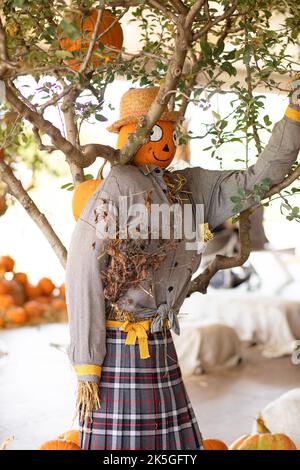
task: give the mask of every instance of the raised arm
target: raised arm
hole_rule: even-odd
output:
[[[264,150],[259,156],[257,162],[244,171],[236,171],[232,170],[224,171],[219,171],[205,170],[201,168],[194,168],[189,170],[192,174],[192,190],[196,203],[204,203],[205,214],[206,220],[209,224],[210,228],[213,229],[234,215],[232,197],[238,195],[239,188],[243,188],[248,196],[242,209],[245,209],[257,204],[251,196],[255,185],[260,185],[267,177],[270,181],[271,186],[283,180],[290,166],[297,158],[300,148],[300,108],[290,104],[282,120],[275,125],[270,139]]]

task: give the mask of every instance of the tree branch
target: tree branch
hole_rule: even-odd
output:
[[[15,197],[45,236],[58,258],[64,269],[66,265],[67,253],[66,249],[51,226],[44,214],[41,213],[22,185],[20,181],[16,178],[11,169],[1,158],[0,161],[0,169],[1,179],[4,181],[8,188],[8,192]]]
[[[232,6],[226,9],[222,15],[216,17],[212,20],[208,22],[205,26],[193,35],[193,41],[197,40],[210,30],[211,28],[225,19],[231,16],[232,14],[236,9],[238,5],[239,0],[233,0]]]
[[[236,256],[229,257],[221,255],[217,255],[214,259],[206,268],[203,272],[192,281],[188,292],[188,296],[195,292],[199,292],[205,294],[211,279],[220,270],[229,269],[234,267],[241,266],[245,263],[249,256],[251,251],[250,228],[250,222],[249,218],[251,214],[251,209],[248,209],[240,214],[239,223],[239,229],[240,251]]]
[[[169,20],[175,23],[177,23],[178,19],[176,15],[170,10],[160,2],[155,0],[149,0],[149,2],[147,2],[155,8],[162,12],[165,16],[169,18]]]

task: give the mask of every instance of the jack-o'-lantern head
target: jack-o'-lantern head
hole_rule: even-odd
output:
[[[155,126],[151,130],[149,142],[141,146],[135,155],[133,161],[135,165],[153,164],[165,168],[171,163],[174,157],[176,149],[176,138],[175,123],[168,121],[163,121],[159,120]],[[117,142],[117,148],[121,149],[125,143],[129,134],[135,132],[136,128],[136,124],[128,124],[121,127]]]
[[[176,135],[175,131],[176,123],[180,117],[180,113],[175,111],[166,111],[162,113],[159,121],[154,125],[151,131],[148,142],[141,146],[135,155],[133,161],[135,165],[153,164],[165,168],[171,163],[174,157],[176,149]],[[109,131],[119,133],[117,146],[120,150],[127,140],[128,134],[135,133],[136,127],[139,120],[142,116],[146,115],[152,103],[155,99],[159,89],[158,87],[150,87],[141,89],[131,89],[123,95],[120,105],[120,119],[108,128]]]

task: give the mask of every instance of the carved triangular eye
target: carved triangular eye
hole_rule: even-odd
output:
[[[154,125],[150,133],[150,141],[156,142],[162,139],[163,133],[163,132],[162,128],[158,125]]]

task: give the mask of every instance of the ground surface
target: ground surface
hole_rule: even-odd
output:
[[[41,442],[54,438],[63,431],[71,428],[74,408],[76,383],[65,353],[50,344],[67,344],[68,340],[67,326],[62,324],[44,326],[40,328],[25,328],[0,332],[0,351],[9,353],[0,357],[0,441],[12,435],[16,438],[10,445],[9,449],[36,449]],[[292,365],[290,358],[266,359],[256,349],[244,349],[244,360],[239,366],[232,370],[215,374],[190,377],[186,377],[185,381],[203,436],[221,438],[228,444],[237,437],[250,431],[254,417],[267,403],[286,391],[299,386],[300,366]]]

